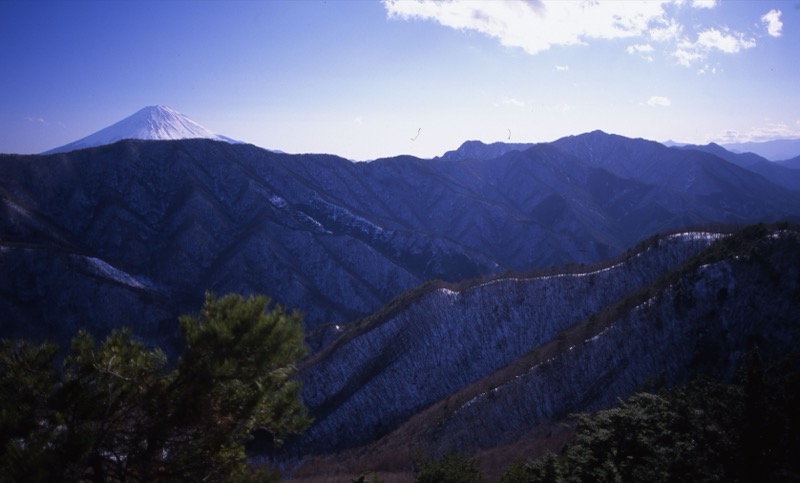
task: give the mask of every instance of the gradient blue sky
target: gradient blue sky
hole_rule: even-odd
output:
[[[655,1],[581,2],[532,0],[515,2],[341,1],[89,1],[0,1],[0,152],[35,153],[71,142],[107,126],[148,105],[161,104],[173,108],[215,132],[267,148],[293,152],[327,152],[358,160],[403,154],[432,158],[458,146],[467,139],[508,142],[538,142],[598,129],[631,137],[698,143],[800,138],[800,1]]]

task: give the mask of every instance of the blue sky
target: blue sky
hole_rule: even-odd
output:
[[[148,105],[165,104],[218,133],[267,148],[293,152],[327,152],[358,160],[405,154],[433,158],[467,140],[539,142],[598,129],[631,137],[698,143],[800,138],[800,1],[536,1],[339,1],[335,0],[214,2],[24,1],[1,0],[0,13],[0,152],[36,153],[71,142],[107,126]]]

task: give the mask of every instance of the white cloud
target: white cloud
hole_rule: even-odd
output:
[[[769,35],[775,37],[779,37],[782,33],[782,29],[783,25],[780,19],[782,13],[780,10],[772,9],[761,17],[761,21],[766,27]]]
[[[681,25],[673,18],[660,23],[660,25],[652,28],[648,31],[649,38],[657,42],[667,42],[678,38],[682,30]]]
[[[715,0],[693,0],[691,5],[695,8],[702,8],[709,9],[713,8],[717,5],[717,1]]]
[[[653,46],[649,44],[634,44],[627,47],[626,50],[627,54],[635,55],[637,54],[646,60],[652,62],[654,59],[652,55],[651,55],[654,50]]]
[[[726,53],[736,53],[743,49],[755,47],[756,43],[754,39],[745,39],[743,34],[735,32],[730,35],[714,28],[701,32],[698,36],[697,45],[708,50],[717,49]]]
[[[691,45],[686,45],[683,47],[679,47],[673,54],[676,58],[679,64],[689,67],[693,63],[705,59],[705,55],[697,50],[693,49]]]
[[[643,0],[609,1],[588,0],[578,1],[556,0],[407,0],[382,0],[389,18],[408,20],[416,19],[435,22],[453,29],[477,32],[498,40],[504,46],[523,49],[528,54],[535,55],[556,46],[588,45],[593,42],[628,38],[630,45],[625,52],[652,62],[658,51],[670,55],[681,65],[688,67],[704,63],[712,52],[733,54],[755,47],[757,41],[723,25],[712,27],[696,23],[694,15],[685,15],[690,8],[710,9],[720,5],[716,0]],[[772,10],[760,18],[770,35],[781,35],[780,11]],[[565,66],[556,66],[556,71],[567,70]]]
[[[667,0],[653,1],[598,2],[594,1],[579,2],[543,0],[513,1],[446,1],[423,0],[417,1],[383,0],[389,16],[395,18],[433,20],[445,26],[461,30],[474,30],[499,40],[502,45],[521,48],[529,54],[536,54],[552,47],[584,44],[593,39],[613,39],[637,37],[665,21],[664,4]]]
[[[649,44],[634,44],[630,46],[625,50],[630,54],[639,53],[649,53],[653,52],[654,48]]]
[[[661,96],[651,96],[646,102],[647,105],[655,107],[668,107],[671,105],[671,101],[667,97]]]
[[[717,68],[708,64],[705,64],[704,66],[699,69],[697,73],[701,75],[710,74],[716,74],[717,72]]]
[[[569,70],[569,66],[567,65],[556,65],[555,68],[556,71],[567,71]]]
[[[360,114],[353,119],[353,123],[358,125],[362,125],[363,123],[363,118]]]
[[[695,62],[705,60],[708,54],[713,50],[718,50],[724,53],[732,54],[740,52],[741,50],[755,47],[756,43],[755,39],[744,38],[744,34],[737,32],[722,31],[715,28],[710,28],[699,33],[696,41],[693,42],[685,38],[679,42],[676,50],[673,54],[677,59],[679,64],[686,66],[690,66]]]

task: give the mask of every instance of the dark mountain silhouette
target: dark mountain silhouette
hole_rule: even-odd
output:
[[[532,147],[536,144],[530,143],[512,143],[496,142],[488,145],[480,141],[465,141],[458,149],[446,152],[439,159],[450,161],[466,160],[468,159],[477,160],[487,160],[499,157],[511,151],[522,151]]]
[[[775,163],[785,167],[796,170],[800,169],[800,156],[798,156],[793,158],[782,161]]]
[[[733,152],[726,149],[721,145],[714,143],[710,143],[705,145],[691,145],[691,144],[676,146],[680,149],[688,149],[702,151],[713,154],[729,162],[744,168],[763,162],[769,162],[766,158],[750,152],[743,153]]]
[[[770,161],[762,157],[752,153],[734,153],[714,143],[702,146],[687,145],[681,146],[681,149],[692,149],[707,152],[762,176],[769,181],[789,189],[800,190],[800,171],[791,169],[791,160],[780,162]]]

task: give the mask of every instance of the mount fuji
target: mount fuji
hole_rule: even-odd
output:
[[[143,108],[132,115],[93,134],[68,144],[50,150],[42,154],[50,154],[67,152],[80,149],[110,144],[125,139],[154,140],[172,140],[201,138],[234,143],[239,143],[239,141],[217,134],[195,122],[184,115],[166,106],[157,105]]]

